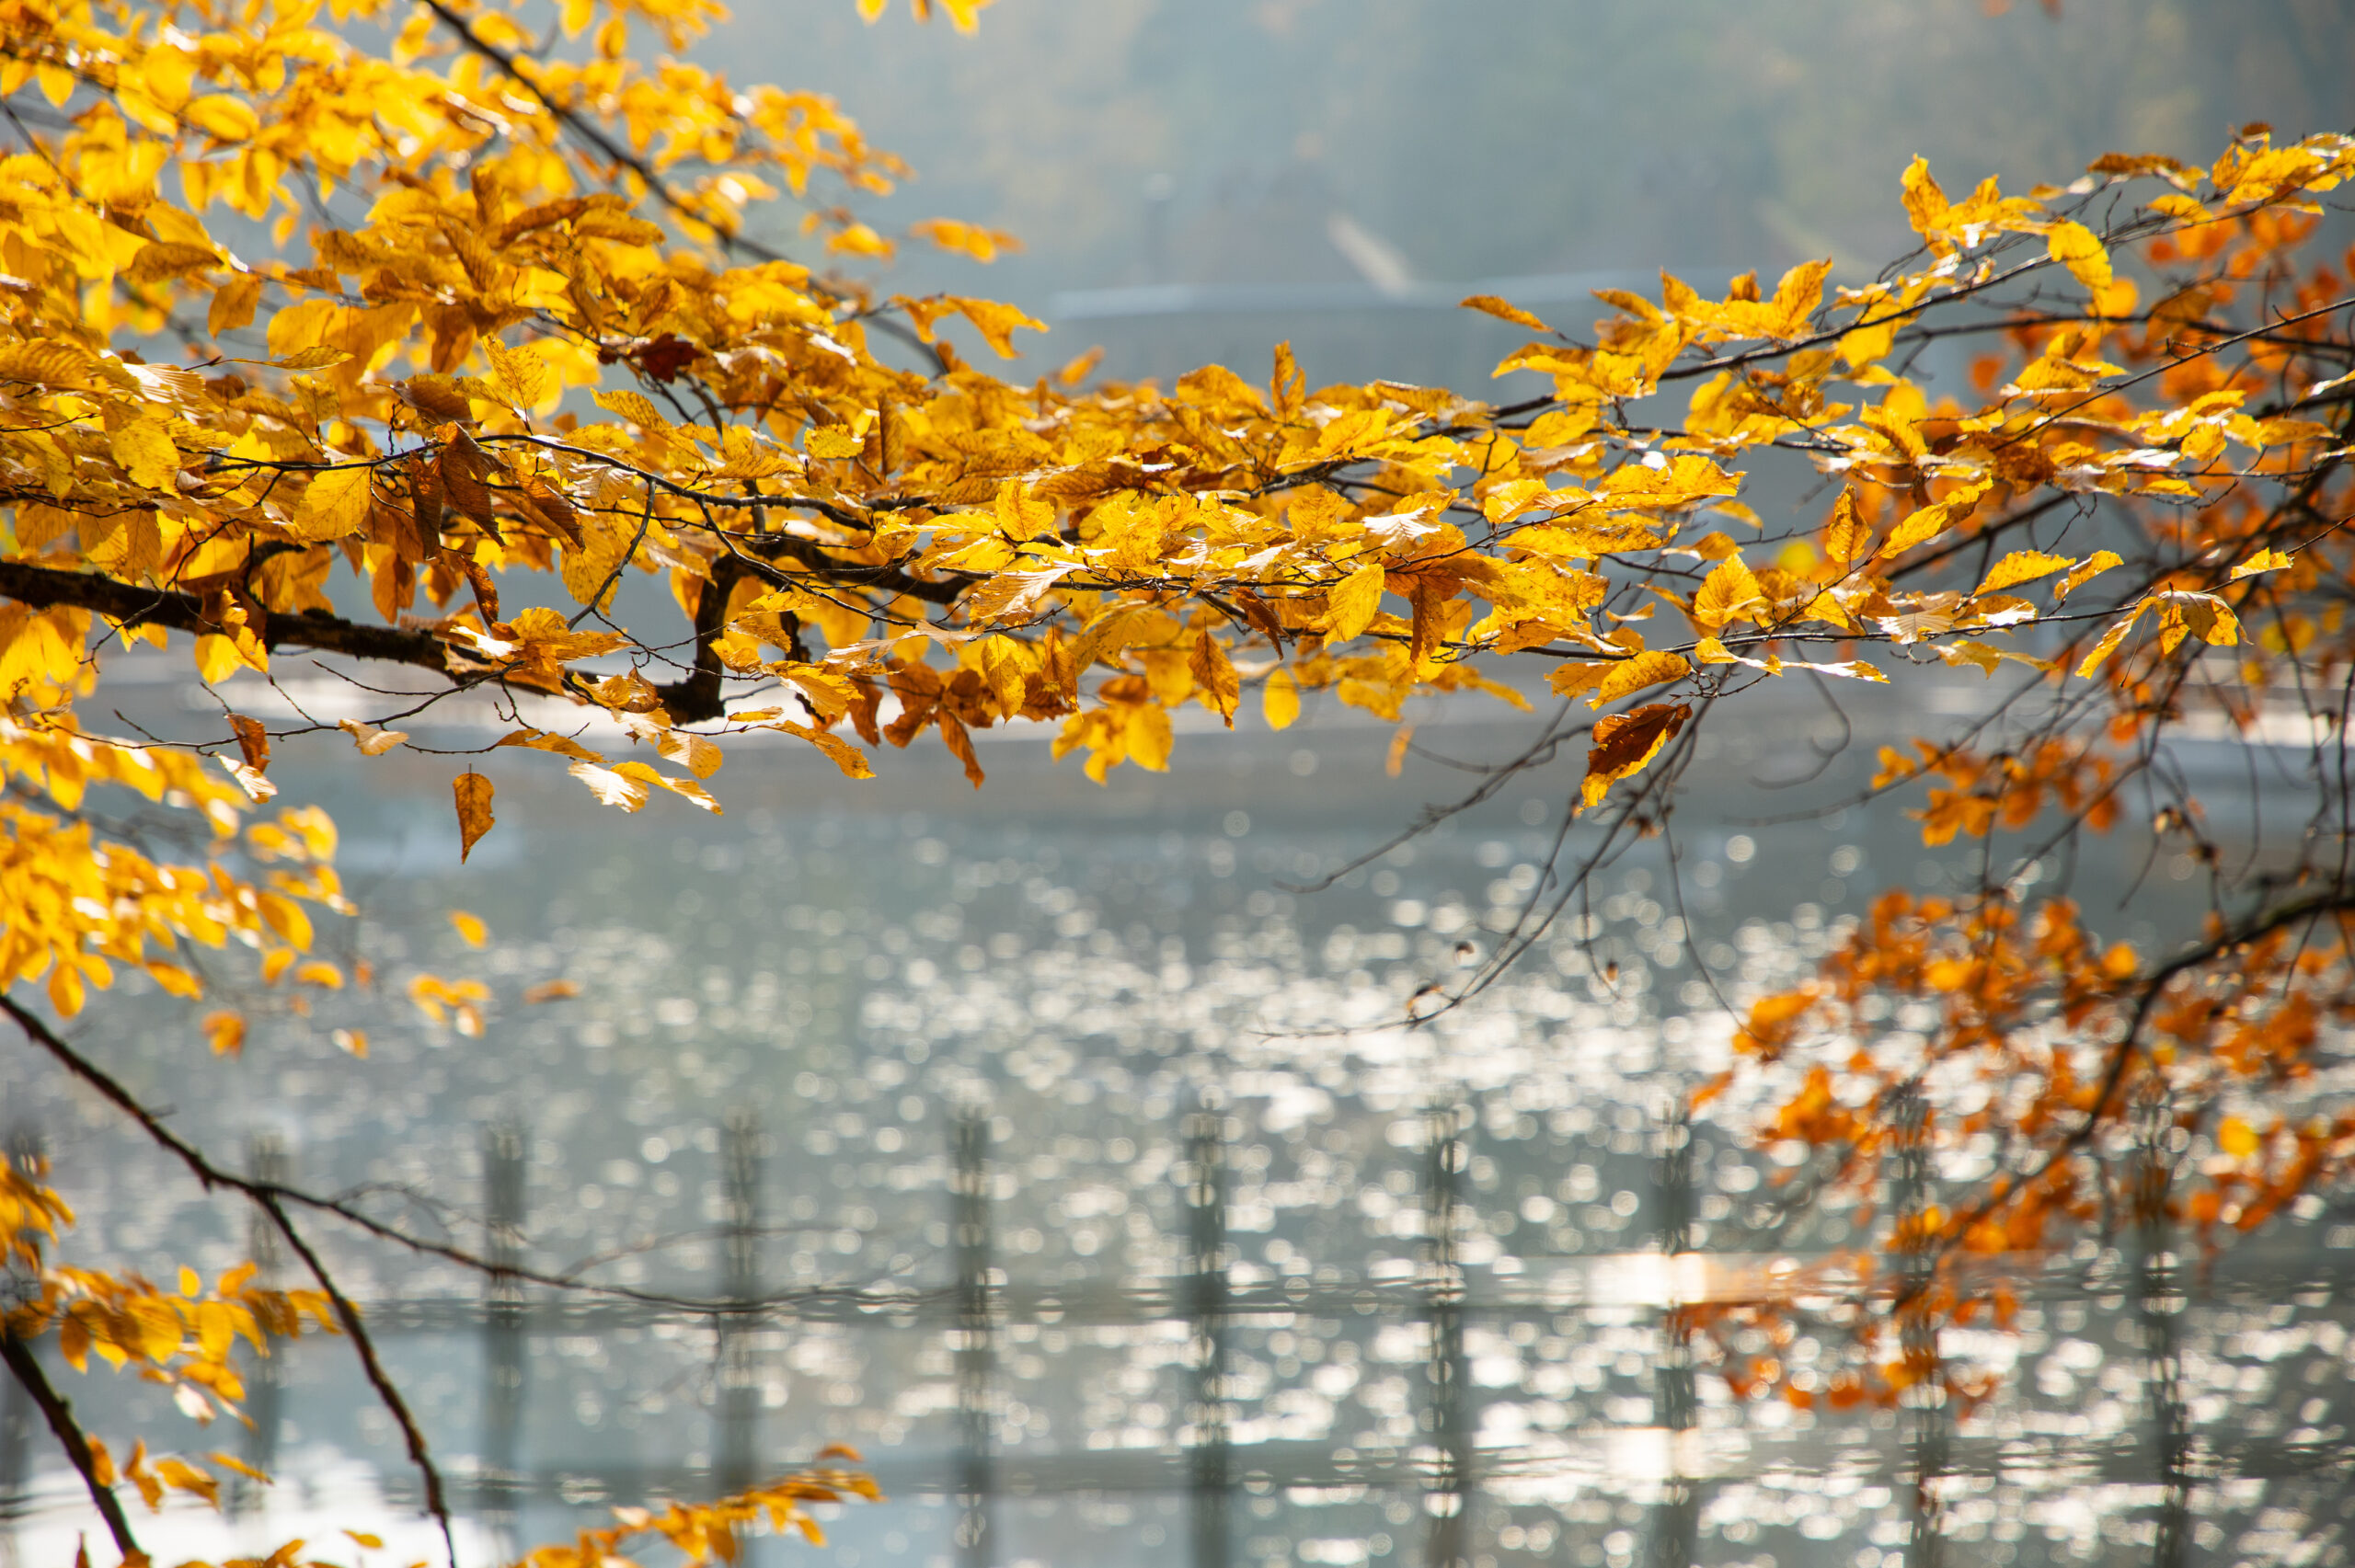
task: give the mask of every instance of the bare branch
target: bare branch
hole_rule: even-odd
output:
[[[72,1415],[70,1403],[51,1385],[30,1346],[11,1333],[0,1332],[0,1358],[42,1413],[85,1485],[126,1562],[144,1562],[147,1558],[137,1541],[116,1494],[99,1479],[96,1459],[86,1435]]]

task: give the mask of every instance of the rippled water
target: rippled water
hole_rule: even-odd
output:
[[[823,1555],[840,1563],[1631,1563],[1639,1560],[1875,1568],[1907,1558],[1924,1494],[1957,1562],[2147,1562],[2172,1516],[2160,1479],[2167,1431],[2189,1445],[2188,1562],[2344,1562],[2350,1505],[2347,1321],[2355,1222],[2310,1203],[2274,1236],[2208,1265],[2143,1237],[2025,1265],[2018,1332],[1950,1331],[1940,1348],[2004,1375],[1976,1413],[1744,1404],[1679,1362],[1664,1312],[1809,1270],[1792,1366],[1834,1355],[1831,1310],[1862,1287],[1826,1262],[1873,1239],[1850,1215],[1789,1202],[1788,1170],[1746,1136],[1756,1091],[1684,1129],[1669,1109],[1728,1059],[1722,1007],[1805,969],[1869,891],[1944,877],[1894,807],[1762,821],[1853,791],[1875,744],[1922,715],[1868,693],[1846,760],[1795,790],[1821,708],[1761,709],[1716,740],[1673,831],[1606,871],[1578,932],[1559,930],[1474,1005],[1407,1029],[1407,998],[1471,964],[1539,881],[1569,773],[1561,766],[1313,896],[1281,889],[1372,846],[1463,781],[1422,763],[1385,776],[1386,731],[1323,712],[1288,733],[1185,734],[1174,772],[1094,786],[1032,738],[984,745],[991,786],[974,795],[927,747],[856,787],[797,751],[740,755],[717,779],[725,818],[657,806],[624,825],[540,757],[495,761],[500,827],[458,874],[442,761],[295,754],[275,770],[293,799],[327,789],[364,917],[327,939],[374,963],[376,993],[324,998],[306,1018],[264,997],[242,1061],[208,1060],[185,1013],[125,990],[91,1009],[79,1037],[191,1137],[476,1247],[497,1209],[533,1267],[731,1307],[686,1312],[616,1294],[495,1303],[457,1270],[321,1232],[467,1502],[469,1556],[568,1532],[610,1503],[750,1481],[837,1441],[862,1448],[890,1500],[841,1511]],[[270,1460],[284,1479],[218,1525],[183,1515],[154,1527],[165,1560],[355,1526],[426,1553],[396,1437],[338,1345],[298,1345],[257,1389],[259,1432],[197,1431],[134,1384],[63,1376],[97,1428]],[[0,1069],[9,1124],[40,1136],[96,1250],[150,1272],[224,1266],[249,1248],[246,1218],[194,1191],[52,1073],[14,1051]],[[2062,867],[2098,927],[2149,941],[2197,916],[2184,874],[2120,842]],[[81,1521],[67,1478],[10,1405],[1,1477],[25,1494],[15,1539],[25,1562],[65,1562]],[[497,999],[480,1039],[429,1024],[400,998],[418,971],[488,980]],[[1499,758],[1522,731],[1502,708],[1429,712],[1418,738],[1458,757]],[[494,947],[466,950],[443,917],[455,905],[490,921]],[[574,979],[578,999],[527,1006],[526,986]],[[132,716],[167,717],[178,694],[158,681]],[[1956,717],[1982,699],[1959,684],[1930,694]],[[1982,1174],[1959,1146],[1926,1180]],[[2172,1396],[2149,1373],[2169,1346],[2182,1367]],[[365,1062],[332,1038],[366,1028]]]

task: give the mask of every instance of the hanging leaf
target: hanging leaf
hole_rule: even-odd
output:
[[[1688,704],[1648,704],[1625,714],[1610,715],[1596,721],[1582,791],[1583,809],[1601,803],[1611,784],[1640,772],[1689,719],[1693,711]]]
[[[462,840],[461,852],[462,864],[469,857],[472,849],[495,825],[492,805],[494,786],[488,777],[470,772],[453,780],[456,814]]]

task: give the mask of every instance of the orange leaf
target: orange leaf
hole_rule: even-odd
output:
[[[462,837],[462,864],[469,857],[473,847],[495,824],[492,804],[495,787],[488,777],[470,772],[453,780],[455,808]]]
[[[1591,749],[1583,788],[1583,806],[1590,808],[1603,799],[1610,784],[1641,771],[1689,719],[1693,709],[1686,704],[1655,704],[1598,720],[1593,728],[1594,746]]]
[[[1486,294],[1475,294],[1461,301],[1458,307],[1476,310],[1509,322],[1540,331],[1551,331],[1549,325],[1536,315],[1497,296]]]

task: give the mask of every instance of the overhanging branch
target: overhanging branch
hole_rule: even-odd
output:
[[[126,1562],[141,1562],[146,1561],[114,1491],[99,1480],[95,1459],[85,1433],[72,1415],[69,1402],[53,1389],[30,1347],[11,1333],[0,1332],[0,1358],[41,1413],[83,1482]]]
[[[208,612],[204,600],[179,590],[143,587],[95,573],[71,571],[20,563],[0,563],[0,596],[35,608],[76,607],[100,613],[125,626],[153,625],[198,635],[221,634],[230,630]],[[316,611],[273,613],[258,630],[264,647],[306,647],[373,661],[409,665],[448,675],[442,643],[429,632],[366,624]]]

